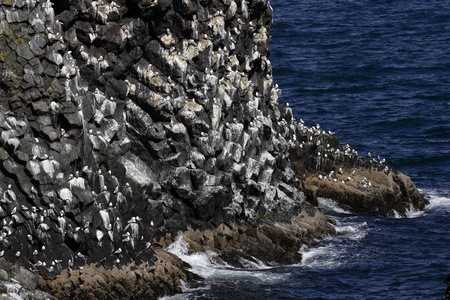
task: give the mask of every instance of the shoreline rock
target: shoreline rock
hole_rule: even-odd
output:
[[[309,211],[304,210],[298,215],[291,218],[290,222],[282,223],[276,222],[271,224],[265,223],[255,227],[251,225],[241,226],[234,224],[222,224],[215,228],[203,231],[199,230],[190,229],[182,234],[183,239],[189,246],[189,253],[212,251],[217,254],[216,260],[225,263],[234,267],[243,268],[248,267],[242,261],[257,263],[261,261],[269,265],[289,265],[301,262],[301,255],[299,251],[302,245],[306,245],[310,246],[314,244],[314,240],[337,233],[331,225],[329,219],[317,210],[313,209]],[[166,241],[163,243],[168,246]],[[170,243],[174,241],[169,239]]]
[[[252,263],[257,264],[261,262],[270,265],[289,265],[301,262],[301,255],[299,251],[302,245],[310,246],[316,243],[316,239],[335,234],[335,230],[329,219],[320,212],[311,207],[291,219],[290,223],[265,223],[255,227],[251,225],[221,224],[215,228],[203,230],[190,228],[179,236],[173,236],[169,234],[152,243],[155,254],[154,265],[144,263],[139,265],[132,262],[126,265],[118,265],[112,268],[106,268],[98,264],[91,264],[72,271],[62,270],[60,274],[51,278],[40,275],[39,288],[48,293],[54,295],[59,299],[134,299],[139,298],[156,299],[162,296],[180,293],[183,284],[204,279],[188,270],[192,267],[166,249],[179,238],[183,238],[189,248],[188,254],[210,251],[214,252],[216,262],[240,268],[248,267]]]
[[[340,145],[338,138],[331,133],[325,131],[317,125],[310,128],[305,126],[300,121],[297,139],[298,143],[290,148],[292,167],[300,183],[299,187],[305,194],[309,202],[317,206],[317,197],[332,198],[342,208],[357,214],[366,214],[391,217],[400,216],[405,217],[409,211],[423,210],[429,202],[420,192],[409,177],[394,169],[382,158],[362,157],[350,145]]]
[[[301,182],[301,188],[306,194],[308,200],[317,206],[317,197],[321,197],[333,199],[342,208],[356,214],[367,214],[379,216],[395,217],[398,216],[406,217],[407,213],[416,210],[423,210],[428,202],[418,190],[409,177],[401,173],[394,170],[387,174],[382,171],[362,169],[360,168],[353,168],[349,169],[343,169],[343,175],[339,174],[330,180],[327,173],[321,172],[306,174]],[[319,179],[318,175],[326,179]],[[336,178],[337,182],[332,181]]]
[[[198,279],[198,276],[188,271],[189,265],[174,255],[160,248],[154,248],[155,254],[154,265],[143,263],[139,265],[133,262],[125,265],[117,264],[117,266],[111,268],[105,267],[100,264],[94,264],[86,265],[79,269],[75,270],[62,270],[60,274],[50,279],[40,275],[39,288],[55,296],[61,300],[70,299],[154,299],[166,295],[172,295],[181,292],[182,281],[187,282]]]

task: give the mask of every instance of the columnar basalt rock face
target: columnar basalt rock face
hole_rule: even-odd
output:
[[[272,9],[267,1],[38,1],[3,1],[1,8],[0,100],[0,127],[1,133],[0,164],[4,257],[17,260],[45,274],[100,261],[108,266],[153,258],[152,242],[169,233],[174,236],[188,227],[207,229],[226,222],[257,225],[261,222],[287,221],[309,206],[291,167],[288,153],[300,131],[293,119],[291,109],[278,106],[279,89],[273,84],[269,52],[269,31],[272,21]],[[121,254],[114,254],[118,248],[124,249]]]

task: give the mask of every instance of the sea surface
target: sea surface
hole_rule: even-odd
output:
[[[274,78],[282,90],[281,103],[289,102],[297,119],[302,118],[309,127],[319,123],[323,129],[335,132],[343,144],[351,144],[361,155],[371,151],[373,157],[380,156],[396,168],[410,176],[430,201],[424,212],[410,212],[408,218],[395,219],[353,215],[341,209],[330,199],[320,199],[320,209],[337,221],[338,235],[319,241],[315,247],[298,249],[304,256],[300,265],[283,267],[254,264],[244,271],[214,264],[214,253],[202,253],[186,256],[186,246],[181,239],[172,246],[172,251],[193,265],[193,271],[205,277],[204,283],[199,286],[184,287],[186,292],[170,299],[443,299],[446,286],[443,282],[450,270],[450,1],[412,0],[337,0],[273,0],[274,16],[270,57],[274,70]]]

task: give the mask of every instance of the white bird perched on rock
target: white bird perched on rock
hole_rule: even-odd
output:
[[[128,231],[127,234],[122,235],[126,237],[121,241],[125,242],[129,242],[131,239],[130,234]]]
[[[330,180],[331,180],[334,173],[333,169],[332,172],[331,170],[328,176]]]
[[[356,170],[353,170],[351,174],[352,176],[356,176],[357,174]]]
[[[343,175],[343,171],[342,168],[339,168],[338,173],[341,175]]]

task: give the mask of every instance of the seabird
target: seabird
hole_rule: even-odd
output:
[[[331,170],[328,176],[330,180],[331,180],[334,173],[333,169],[332,172]]]

